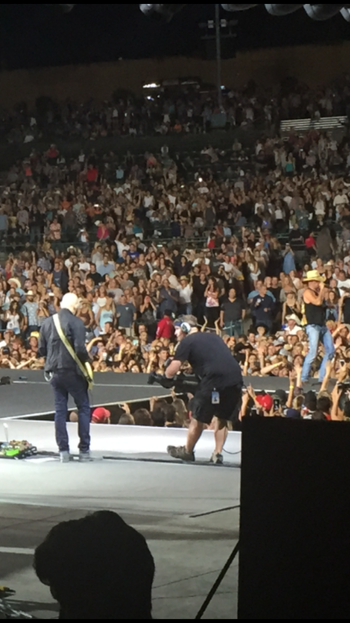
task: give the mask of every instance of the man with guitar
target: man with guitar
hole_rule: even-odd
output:
[[[82,320],[75,316],[79,306],[79,298],[73,293],[66,293],[61,302],[61,308],[58,313],[46,319],[41,328],[39,342],[39,356],[45,358],[45,374],[49,379],[54,392],[55,406],[55,425],[56,439],[60,454],[60,459],[63,464],[73,459],[69,451],[69,442],[66,424],[69,394],[73,397],[78,410],[79,425],[78,432],[80,440],[79,447],[79,460],[83,462],[90,461],[90,425],[91,413],[88,390],[92,383],[92,373],[89,363],[89,357],[85,344],[85,327]]]

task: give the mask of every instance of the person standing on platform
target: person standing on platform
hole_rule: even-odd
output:
[[[195,461],[194,449],[203,431],[205,424],[209,425],[214,417],[214,424],[215,448],[210,460],[216,464],[223,464],[223,458],[222,451],[226,436],[227,421],[237,421],[241,407],[243,382],[240,366],[232,356],[229,349],[220,337],[211,333],[198,332],[197,319],[191,316],[184,316],[175,323],[175,333],[179,343],[176,349],[174,358],[165,371],[165,377],[172,380],[180,370],[183,363],[188,362],[199,381],[199,385],[194,395],[192,407],[192,417],[185,446],[168,446],[167,451],[170,456],[190,462]]]
[[[322,383],[326,373],[327,362],[333,357],[335,350],[332,336],[326,325],[326,312],[324,302],[325,295],[324,284],[325,279],[319,274],[317,270],[312,270],[307,272],[306,276],[303,280],[306,286],[303,296],[304,315],[306,319],[306,331],[309,342],[309,348],[308,353],[305,358],[302,370],[302,382],[306,382],[309,378],[311,366],[317,355],[320,340],[324,345],[324,356],[320,368],[318,381]]]
[[[55,406],[55,425],[56,439],[60,454],[60,459],[63,464],[72,460],[69,450],[69,441],[66,424],[69,394],[73,397],[78,411],[78,432],[80,440],[79,447],[79,460],[83,462],[90,461],[90,429],[91,411],[88,392],[88,383],[58,333],[54,320],[55,315],[46,319],[41,328],[39,342],[39,356],[46,358],[45,371],[51,378],[50,382],[54,392]],[[85,327],[83,321],[75,316],[79,306],[79,298],[73,293],[69,293],[63,296],[58,316],[63,333],[80,361],[83,365],[90,360],[85,344]]]

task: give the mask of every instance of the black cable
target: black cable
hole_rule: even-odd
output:
[[[239,541],[238,541],[218,577],[209,593],[200,609],[194,619],[201,619],[203,615],[207,609],[211,601],[220,585],[236,556],[239,551]]]
[[[192,515],[188,516],[191,518],[196,518],[210,515],[223,512],[230,510],[234,510],[235,509],[240,508],[240,505],[235,505],[233,506],[227,507],[210,511],[208,511]]]
[[[226,448],[223,448],[223,452],[227,453],[225,454],[234,455],[241,454],[241,450],[236,452],[230,452],[226,450],[224,449]]]

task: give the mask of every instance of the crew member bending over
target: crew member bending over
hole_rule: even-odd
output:
[[[241,370],[239,365],[222,339],[215,334],[199,332],[197,328],[197,319],[193,316],[185,316],[175,323],[175,333],[179,343],[173,360],[166,369],[165,376],[171,380],[180,370],[182,363],[188,362],[199,379],[200,383],[193,400],[192,417],[185,446],[169,446],[166,451],[173,457],[188,461],[195,461],[194,449],[201,435],[205,425],[210,423],[215,415],[215,449],[210,460],[215,463],[223,463],[222,449],[226,436],[224,430],[227,426],[227,422],[237,420],[240,413],[243,382]]]

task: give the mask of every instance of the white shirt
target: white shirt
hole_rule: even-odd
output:
[[[119,258],[120,257],[121,257],[124,250],[128,251],[130,247],[128,246],[130,245],[124,245],[121,241],[117,240],[115,240],[115,243],[117,247],[118,251]]]
[[[290,329],[288,325],[286,326],[285,331],[287,335],[295,335],[300,331],[301,327],[296,324],[293,329]]]
[[[180,288],[179,291],[179,300],[181,304],[189,304],[191,301],[191,297],[193,292],[193,288],[188,283],[184,288]]]
[[[342,195],[339,194],[335,196],[333,204],[335,207],[339,205],[343,205],[348,203],[349,201],[349,200],[346,194]]]
[[[118,194],[122,194],[124,193],[124,189],[121,187],[115,187],[114,190],[115,193]]]
[[[204,262],[205,265],[209,265],[210,264],[210,260],[207,258],[202,258],[204,259],[198,258],[197,259],[196,258],[192,264],[192,266],[195,266]]]
[[[281,208],[276,208],[275,213],[275,219],[278,220],[283,220],[284,217]]]
[[[343,288],[347,288],[350,289],[350,279],[346,279],[343,281],[342,281],[338,279],[337,282],[337,286],[340,293],[340,296],[342,296],[346,293],[344,289],[343,291]]]
[[[79,269],[83,271],[89,271],[90,269],[90,264],[87,262],[80,262],[79,265]]]
[[[170,287],[176,290],[178,290],[180,289],[180,285],[176,276],[172,274],[168,278],[169,283]],[[164,280],[164,277],[163,278]]]
[[[232,263],[223,262],[223,266],[226,273],[227,271],[227,273],[232,271],[233,270],[233,266]]]
[[[289,206],[292,200],[292,197],[288,195],[286,195],[283,199],[287,204]]]
[[[323,200],[318,200],[315,205],[315,214],[324,216],[325,214],[325,204]]]

